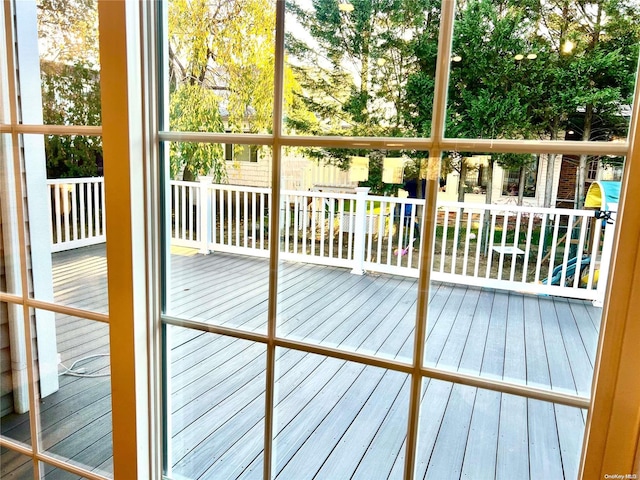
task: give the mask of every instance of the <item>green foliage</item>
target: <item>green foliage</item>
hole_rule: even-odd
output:
[[[101,124],[101,106],[98,58],[98,23],[97,2],[93,0],[41,0],[37,3],[41,61],[41,76],[44,124],[56,125],[96,126]],[[100,137],[70,136],[58,136],[50,135],[45,137],[45,152],[48,178],[60,178],[93,176],[102,174],[102,142]]]
[[[72,178],[97,176],[102,174],[102,164],[103,162],[101,137],[88,137],[75,135],[71,136],[58,136],[50,135],[45,138],[45,150],[47,165],[47,177],[52,179],[55,178]]]
[[[100,125],[101,117],[99,73],[90,66],[79,62],[72,65],[41,61],[41,73],[43,108],[43,119],[45,124],[60,125]],[[86,177],[101,174],[102,164],[102,142],[100,137],[70,136],[58,136],[50,135],[45,137],[45,148],[48,178]]]
[[[171,97],[170,104],[170,128],[182,131],[193,131],[222,132],[224,128],[218,109],[219,98],[210,90],[202,88],[198,85],[184,84],[177,88]],[[226,178],[226,174],[223,150],[221,144],[180,142],[173,142],[170,149],[170,171],[172,178],[176,178],[180,171],[184,168],[183,180],[194,180],[196,176],[210,174],[214,177],[214,181],[218,183]]]

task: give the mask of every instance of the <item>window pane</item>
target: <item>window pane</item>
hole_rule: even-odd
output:
[[[184,1],[168,1],[168,38],[169,44],[168,87],[170,91],[169,126],[171,130],[186,131],[266,133],[272,130],[274,78],[275,2],[259,0],[223,0],[182,2]]]
[[[3,478],[29,479],[33,478],[33,463],[31,458],[27,456],[18,453],[5,447],[0,447],[0,470],[2,473]]]
[[[59,386],[55,392],[43,397],[40,406],[40,422],[42,447],[47,451],[76,465],[112,477],[112,457],[113,453],[112,436],[109,328],[107,324],[55,313],[55,330],[47,337],[38,336],[38,347],[39,359],[44,349],[56,349],[61,363],[53,370],[40,368],[40,374],[44,381],[50,375],[57,375]],[[36,310],[36,315],[47,312]],[[40,322],[47,320],[39,317]]]
[[[285,130],[292,135],[387,136],[429,136],[433,102],[433,95],[440,10],[438,2],[422,1],[375,2],[322,0],[313,2],[293,0],[287,3],[286,31],[285,98]]]
[[[403,463],[409,399],[410,381],[407,375],[382,369],[287,349],[277,349],[276,407],[276,423],[274,427],[274,475],[283,478],[402,478],[402,470],[399,476],[389,475],[395,462]]]
[[[1,133],[0,138],[0,291],[15,294],[21,294],[21,279],[18,220],[18,197],[16,189],[16,178],[20,177],[15,173],[11,135]]]
[[[424,154],[416,154],[412,157],[395,152],[313,149],[296,158],[286,158],[304,174],[295,178],[297,182],[282,182],[280,222],[281,227],[277,333],[281,336],[406,360],[411,360],[417,296],[417,280],[426,183],[423,179],[427,161]],[[310,161],[314,156],[325,157],[325,165]]]
[[[62,480],[81,480],[84,478],[66,471],[59,468],[54,467],[44,462],[40,462],[40,466],[41,472],[50,477]]]
[[[609,173],[602,163],[605,157],[558,155],[494,155],[450,156],[443,164],[442,176],[447,178],[447,189],[439,193],[431,279],[433,296],[430,301],[425,361],[427,365],[467,372],[588,396],[590,392],[602,310],[593,303],[602,305],[612,251],[615,221],[620,183],[615,181],[589,181],[586,176],[590,159],[597,159],[597,176],[603,177]],[[517,195],[503,195],[504,178],[517,168],[526,178]],[[471,176],[485,177],[484,191],[465,193],[467,186],[458,179]],[[533,173],[537,167],[535,196],[525,197],[527,176]],[[611,161],[621,165],[623,159],[612,157]],[[572,196],[563,201],[564,192]]]
[[[102,146],[100,137],[23,135],[26,186],[29,197],[27,205],[28,235],[35,285],[32,294],[36,299],[50,301],[103,313],[108,311],[107,287],[106,232]]]
[[[166,313],[172,315],[240,328],[265,332],[267,317],[269,264],[268,260],[271,169],[271,150],[266,147],[257,147],[257,162],[225,162],[222,156],[224,150],[220,144],[182,144],[171,144],[170,160],[173,170],[167,186],[169,199],[165,204],[168,210],[165,214],[170,239],[171,257],[168,267],[166,293],[168,302]],[[220,155],[213,166],[211,162],[195,166],[196,158],[205,157],[214,151]],[[198,172],[209,171],[211,176],[200,176],[197,182],[189,172],[191,167]]]
[[[42,123],[60,125],[101,125],[101,119],[98,38],[98,21],[97,0],[37,0],[38,45],[40,54],[40,76],[42,87]],[[40,123],[35,120],[28,123]],[[29,21],[26,15],[23,20]]]
[[[511,2],[508,6],[486,0],[477,0],[465,3],[456,10],[448,100],[447,136],[457,138],[522,138],[560,140],[587,140],[608,141],[627,136],[638,55],[637,46],[640,34],[635,27],[640,17],[638,4],[624,8],[605,2],[591,2],[586,8],[582,2]]]
[[[205,478],[236,478],[242,474],[247,475],[252,469],[252,461],[261,465],[264,433],[264,401],[266,354],[266,346],[250,342],[173,326],[167,326],[168,351],[167,362],[168,377],[167,422],[169,456],[168,460],[171,471],[166,474],[188,479]],[[258,466],[252,478],[261,478],[262,467]]]
[[[27,368],[26,335],[24,325],[23,307],[15,304],[0,302],[0,374],[3,379],[3,387],[0,393],[0,434],[4,437],[27,445],[31,445],[31,439],[29,411],[29,399],[28,392],[29,384]],[[27,458],[11,451],[4,452],[4,447],[0,460],[0,467],[3,473],[19,467]]]
[[[451,476],[468,478],[577,478],[586,412],[576,408],[434,380],[425,380],[423,387],[417,456],[416,478],[442,478]]]

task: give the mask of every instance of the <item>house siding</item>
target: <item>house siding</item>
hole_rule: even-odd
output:
[[[11,354],[9,338],[10,338],[7,303],[0,301],[0,416],[3,416],[13,411],[12,379],[11,364]],[[2,213],[0,208],[0,291],[7,292],[7,287],[5,265],[5,256]]]

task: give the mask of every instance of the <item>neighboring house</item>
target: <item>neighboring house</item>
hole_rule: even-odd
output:
[[[561,160],[557,158],[554,166],[552,206],[562,208],[574,208],[577,164],[579,157],[564,155]],[[519,174],[518,169],[508,170],[494,163],[493,171],[492,194],[492,204],[516,204],[518,196]],[[526,171],[524,195],[522,204],[526,206],[543,206],[546,183],[547,155],[540,155],[538,161],[531,164]],[[469,162],[473,167],[468,170],[465,183],[468,193],[465,194],[465,202],[476,203],[486,203],[486,187],[488,183],[488,156],[477,156]],[[600,180],[620,180],[622,175],[622,167],[604,164],[601,160],[596,159],[589,162],[585,189],[585,193],[592,182]],[[445,188],[438,195],[438,199],[446,201],[457,201],[459,180],[459,173],[455,171],[447,175]]]
[[[350,179],[349,171],[344,171],[335,166],[329,165],[322,165],[301,155],[293,153],[284,156],[282,164],[282,188],[286,190],[293,190],[306,191],[313,190],[352,191],[359,183]],[[271,186],[272,164],[272,158],[267,149],[244,145],[225,145],[226,170],[229,184],[257,187],[267,187]]]

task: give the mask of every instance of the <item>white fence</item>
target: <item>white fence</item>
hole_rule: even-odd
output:
[[[47,180],[49,192],[49,204],[52,238],[52,251],[55,252],[105,242],[104,181],[103,177],[92,177],[90,178],[83,178]]]
[[[440,281],[602,301],[612,246],[613,226],[596,219],[593,211],[442,202],[438,207],[433,256],[432,279]],[[280,259],[350,268],[355,274],[370,271],[417,277],[422,245],[420,237],[424,212],[424,200],[371,196],[366,188],[358,188],[354,194],[284,190],[280,195]],[[201,183],[170,181],[170,197],[172,244],[196,248],[202,253],[215,251],[267,257],[270,226],[270,189],[213,184],[204,179]],[[96,179],[51,182],[54,211],[54,248],[58,250],[104,241],[103,191],[101,182]]]

